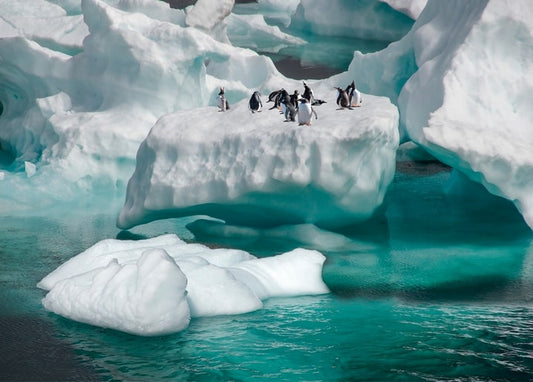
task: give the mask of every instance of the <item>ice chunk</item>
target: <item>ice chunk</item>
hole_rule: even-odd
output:
[[[301,249],[269,258],[258,259],[244,251],[229,249],[212,249],[199,244],[186,244],[175,235],[164,235],[155,238],[137,241],[103,240],[63,264],[40,281],[38,287],[49,291],[43,301],[44,308],[74,320],[140,335],[158,335],[178,331],[187,327],[190,317],[237,314],[253,311],[262,307],[262,300],[270,297],[307,295],[328,293],[328,289],[321,278],[322,268],[325,258],[320,252]]]
[[[363,107],[345,111],[336,110],[334,90],[328,86],[321,88],[317,85],[315,94],[328,94],[332,97],[317,110],[319,118],[310,128],[284,121],[276,110],[253,114],[248,111],[247,101],[236,104],[226,113],[218,113],[215,108],[203,108],[167,115],[159,120],[138,150],[136,170],[129,182],[125,204],[118,219],[119,227],[126,228],[160,218],[198,214],[219,218],[233,224],[263,226],[302,223],[313,223],[323,226],[339,226],[368,218],[381,203],[394,174],[395,154],[398,144],[397,110],[386,99],[366,96]]]
[[[145,251],[135,263],[121,264],[115,259],[106,266],[62,280],[56,284],[43,300],[45,308],[55,313],[77,321],[145,336],[163,335],[185,329],[189,325],[190,316],[185,289],[187,280],[172,258],[163,249],[151,249]]]

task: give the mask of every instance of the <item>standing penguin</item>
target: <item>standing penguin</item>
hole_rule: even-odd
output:
[[[309,101],[305,98],[301,98],[299,101],[298,114],[298,122],[300,126],[305,125],[310,126],[311,124],[312,115],[314,114],[316,119],[318,119],[318,118],[317,114]]]
[[[252,113],[259,112],[261,111],[262,107],[262,103],[260,98],[261,94],[257,91],[255,91],[252,95],[249,101],[249,109],[250,109]]]
[[[349,100],[349,105],[352,107],[360,107],[362,100],[361,94],[358,89],[356,89],[354,80],[346,89],[346,92],[348,96]]]
[[[337,87],[334,88],[337,89],[338,94],[336,104],[341,108],[337,109],[339,110],[346,108],[352,109],[351,108],[347,92],[344,89]]]
[[[229,104],[225,97],[224,89],[225,88],[221,87],[217,97],[217,106],[219,107],[219,111],[221,111],[223,112],[229,109],[230,109]]]
[[[280,103],[282,107],[283,113],[285,117],[285,122],[291,121],[295,122],[296,113],[296,109],[291,102],[290,97],[287,91],[283,89],[282,89],[280,93]]]
[[[313,91],[311,89],[305,82],[303,82],[304,88],[303,98],[307,99],[311,104],[315,102]]]

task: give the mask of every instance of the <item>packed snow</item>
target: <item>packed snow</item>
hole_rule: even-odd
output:
[[[191,317],[238,314],[256,310],[262,308],[262,300],[273,297],[324,294],[329,290],[322,280],[322,266],[326,258],[317,251],[299,249],[269,258],[257,258],[244,251],[228,249],[211,249],[199,244],[187,244],[172,233],[150,239],[135,241],[103,240],[68,261],[41,280],[38,286],[48,291],[43,301],[45,308],[55,313],[80,322],[145,336],[163,335],[183,330],[188,326]]]

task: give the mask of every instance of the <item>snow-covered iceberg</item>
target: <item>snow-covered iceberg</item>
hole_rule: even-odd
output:
[[[399,106],[403,140],[412,139],[441,161],[461,171],[471,179],[484,185],[490,192],[513,201],[529,225],[533,228],[533,147],[532,110],[529,106],[533,100],[533,27],[530,21],[533,16],[533,3],[524,0],[512,2],[496,1],[465,2],[461,1],[430,1],[407,36],[380,52],[366,55],[356,54],[348,72],[339,76],[340,80],[355,77],[360,90],[388,97]]]
[[[139,149],[136,170],[129,182],[125,204],[118,219],[119,228],[128,228],[160,218],[199,214],[210,215],[234,224],[253,226],[270,226],[283,224],[314,223],[320,226],[341,226],[368,218],[381,203],[394,174],[396,149],[398,145],[398,116],[396,108],[385,98],[366,96],[363,107],[352,110],[336,110],[334,92],[330,86],[323,84],[315,88],[315,94],[326,94],[327,103],[315,108],[319,118],[310,126],[300,126],[295,122],[285,122],[277,110],[265,110],[261,113],[252,114],[248,109],[247,100],[236,104],[229,111],[222,113],[211,107],[169,114],[159,120]]]
[[[244,251],[228,249],[211,249],[202,245],[185,243],[175,235],[169,234],[150,239],[135,241],[103,240],[66,262],[39,282],[38,287],[49,291],[43,300],[45,308],[55,313],[77,321],[145,336],[161,335],[179,331],[187,327],[191,317],[199,317],[245,313],[262,308],[262,300],[272,297],[322,294],[329,292],[321,277],[325,257],[317,251],[298,249],[276,256],[258,259]]]
[[[5,38],[0,39],[0,101],[2,112],[0,116],[0,164],[5,170],[0,195],[4,211],[69,200],[98,193],[112,196],[124,192],[126,182],[133,171],[135,154],[139,145],[158,118],[167,113],[214,103],[218,86],[227,86],[227,95],[231,102],[247,97],[250,88],[280,86],[283,80],[269,58],[260,56],[250,50],[238,48],[215,40],[201,29],[185,26],[183,11],[166,8],[167,16],[161,8],[166,3],[143,0],[106,1],[100,0],[82,0],[79,9],[63,2],[50,2],[42,0],[34,3],[27,15],[17,2],[1,1],[2,15],[0,30]],[[21,175],[25,162],[34,163],[36,172],[30,179]],[[17,202],[12,204],[14,189],[16,194]],[[51,28],[39,28],[48,24]]]

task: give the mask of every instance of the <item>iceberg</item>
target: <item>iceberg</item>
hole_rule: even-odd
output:
[[[214,107],[201,108],[164,115],[157,123],[139,149],[137,156],[137,167],[128,185],[126,200],[118,218],[118,227],[125,229],[154,220],[173,216],[208,215],[232,224],[252,226],[272,226],[284,224],[314,223],[319,226],[336,227],[367,219],[382,202],[395,171],[395,155],[398,144],[398,110],[385,98],[366,96],[364,106],[353,110],[336,110],[333,88],[325,83],[315,85],[315,94],[329,94],[326,103],[317,108],[318,118],[310,127],[299,126],[293,122],[285,122],[276,109],[254,114],[249,112],[246,100],[236,104],[228,111],[220,114]]]
[[[0,165],[7,170],[0,193],[3,199],[11,199],[12,189],[19,190],[16,203],[7,202],[1,210],[27,209],[76,199],[83,195],[121,195],[134,168],[137,148],[157,119],[164,114],[214,103],[214,97],[220,85],[231,88],[227,95],[231,103],[247,97],[249,89],[264,86],[277,88],[284,79],[277,72],[271,60],[248,50],[217,41],[200,29],[186,26],[183,10],[163,9],[164,3],[142,0],[119,1],[84,0],[76,8],[72,2],[37,1],[29,14],[16,2],[2,1],[2,20],[0,30],[5,38],[0,39],[0,106]],[[17,175],[25,169],[25,162],[34,163],[37,171],[29,183]],[[37,27],[49,23],[50,28]]]
[[[356,53],[348,71],[338,76],[339,81],[355,77],[358,87],[365,92],[388,97],[398,106],[400,115],[401,142],[412,140],[439,160],[462,172],[472,180],[485,186],[489,192],[513,201],[530,227],[533,227],[533,138],[531,132],[531,110],[528,106],[533,98],[533,64],[533,30],[528,20],[533,14],[533,8],[528,1],[509,2],[487,1],[472,3],[457,1],[442,2],[430,0],[408,34],[382,51],[365,55]]]
[[[211,249],[199,244],[187,244],[172,233],[154,238],[136,241],[125,241],[112,239],[102,240],[63,264],[40,281],[38,287],[48,291],[42,302],[45,308],[57,314],[81,322],[144,336],[163,335],[183,330],[188,326],[191,318],[219,315],[241,314],[262,308],[262,300],[273,297],[323,294],[330,292],[321,277],[325,257],[318,251],[299,249],[268,258],[257,258],[244,251],[229,249]]]

